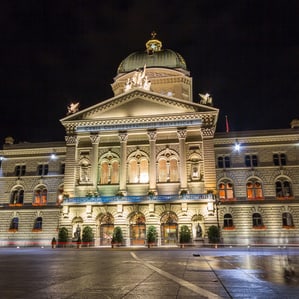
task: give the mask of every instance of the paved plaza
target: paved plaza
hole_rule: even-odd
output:
[[[169,298],[261,298],[268,299],[299,298],[299,249],[285,248],[174,248],[63,248],[0,248],[0,298],[60,298]]]

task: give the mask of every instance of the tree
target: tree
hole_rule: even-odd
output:
[[[210,243],[219,243],[220,241],[220,230],[217,226],[213,225],[209,227],[208,232],[208,238]]]
[[[180,243],[189,243],[191,239],[191,232],[188,226],[187,225],[183,225],[182,227],[181,225],[180,232]]]
[[[123,242],[123,238],[122,231],[120,227],[115,227],[114,229],[111,243],[114,244],[121,244]]]
[[[149,226],[147,230],[147,241],[148,245],[149,245],[156,242],[157,234],[156,227],[154,226]]]
[[[67,228],[63,227],[59,229],[58,238],[58,244],[64,246],[65,246],[65,245],[68,240],[68,232]]]
[[[82,242],[88,244],[92,242],[94,237],[92,230],[93,229],[89,226],[85,226],[87,227],[84,227],[82,234]]]

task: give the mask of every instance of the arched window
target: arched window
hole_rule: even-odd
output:
[[[22,205],[24,200],[24,191],[22,187],[16,187],[12,190],[10,198],[10,204],[13,205]]]
[[[46,190],[45,186],[39,186],[39,187],[35,189],[34,194],[33,205],[46,205],[47,203],[47,188]]]
[[[224,215],[224,219],[223,226],[225,228],[232,228],[234,227],[233,223],[233,219],[231,214],[228,213]]]
[[[281,198],[279,197],[285,198],[292,197],[292,191],[291,184],[287,179],[281,178],[275,182],[276,197]]]
[[[162,151],[158,156],[158,170],[157,168],[158,174],[158,181],[161,182],[178,182],[179,180],[178,161],[179,163],[178,156],[175,151],[172,150],[168,148],[167,149]]]
[[[149,180],[149,159],[145,152],[142,151],[138,149],[136,151],[131,154],[130,155],[128,159],[128,182],[131,183],[147,183]]]
[[[255,227],[260,228],[258,227],[263,227],[263,222],[262,217],[260,213],[253,213],[252,218],[252,223],[253,227]]]
[[[34,222],[33,230],[42,230],[42,217],[37,217]]]
[[[175,182],[179,180],[178,175],[178,168],[177,159],[173,158],[172,160],[171,158],[169,162],[170,166],[169,173],[169,177],[171,182]]]
[[[18,230],[18,227],[19,221],[18,217],[14,217],[14,219],[13,217],[10,224],[10,228],[8,229],[13,230]]]
[[[219,199],[225,200],[232,199],[234,198],[234,194],[233,185],[230,181],[221,181],[218,186],[219,195]]]
[[[259,181],[252,179],[253,180],[249,180],[246,185],[247,191],[247,198],[250,199],[263,199],[263,194],[262,185]]]
[[[282,212],[282,226],[285,227],[292,227],[294,226],[292,214],[288,212],[284,212],[283,214]]]
[[[131,159],[129,162],[128,169],[128,173],[129,183],[137,183],[138,181],[138,164],[136,160],[135,159]]]
[[[119,157],[114,153],[110,151],[100,158],[99,178],[100,177],[99,183],[102,184],[118,184],[119,182]]]

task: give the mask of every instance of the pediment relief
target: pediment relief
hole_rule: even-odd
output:
[[[151,92],[147,92],[137,89],[132,91],[110,99],[74,114],[63,119],[62,121],[91,120],[99,120],[131,117],[150,116],[156,116],[170,114],[176,114],[214,111],[218,111],[218,109],[213,108],[194,103],[163,96]]]

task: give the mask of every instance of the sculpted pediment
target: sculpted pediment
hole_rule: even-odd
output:
[[[156,116],[170,114],[179,114],[197,112],[219,111],[212,107],[211,107],[169,97],[163,96],[159,94],[148,92],[138,89],[134,90],[112,98],[66,117],[61,121],[90,120],[100,120],[132,117],[149,116]]]

